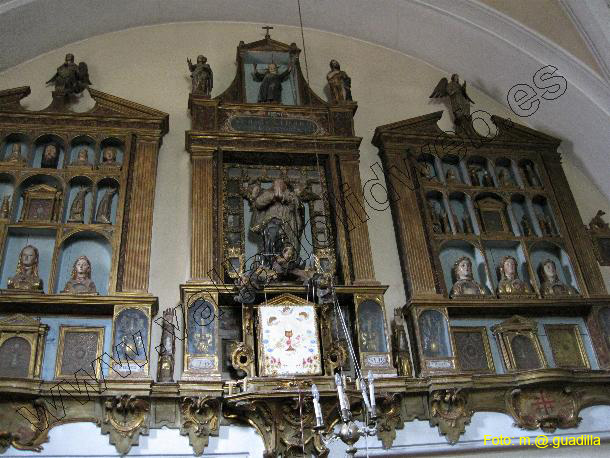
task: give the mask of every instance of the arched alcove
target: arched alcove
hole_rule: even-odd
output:
[[[66,147],[64,140],[60,136],[53,134],[46,134],[37,138],[34,143],[34,154],[32,166],[36,168],[43,168],[56,169],[63,168],[65,159]]]
[[[96,163],[100,166],[120,166],[122,165],[125,153],[125,146],[122,141],[114,137],[109,137],[101,140],[100,146],[99,157],[96,158]],[[112,159],[112,151],[114,151],[114,159]]]
[[[66,222],[80,224],[86,224],[90,222],[92,218],[93,194],[93,184],[90,178],[85,176],[75,176],[70,180],[68,190],[67,196],[64,201],[63,221]]]
[[[1,158],[2,161],[6,161],[23,162],[24,164],[28,164],[30,160],[30,140],[27,135],[20,133],[11,133],[2,139],[0,146]]]
[[[93,166],[97,152],[96,141],[88,135],[80,135],[73,138],[70,142],[70,151],[68,156],[66,159],[66,165],[71,166]],[[86,156],[85,158],[78,156],[80,155]],[[82,160],[86,158],[86,162]]]
[[[91,272],[91,279],[95,284],[97,291],[100,295],[106,295],[108,292],[108,287],[112,254],[112,248],[107,238],[103,235],[99,233],[91,231],[79,231],[70,235],[61,242],[57,266],[55,293],[59,293],[63,291],[67,281],[71,278],[73,267],[76,260],[81,256],[86,256],[90,262]]]
[[[92,222],[99,224],[115,224],[118,204],[118,196],[120,191],[118,182],[112,178],[104,178],[96,183],[96,202],[95,213]]]
[[[553,243],[540,241],[532,244],[529,248],[531,264],[537,275],[537,280],[541,286],[543,280],[542,265],[545,260],[549,259],[555,263],[557,273],[561,282],[574,288],[578,291],[580,289],[577,282],[571,262],[568,255],[564,249]]]
[[[474,280],[489,291],[493,288],[488,275],[484,257],[479,249],[469,242],[461,240],[451,240],[446,242],[441,246],[440,253],[440,260],[447,293],[448,295],[455,281],[453,273],[454,264],[459,258],[468,257],[471,261]]]

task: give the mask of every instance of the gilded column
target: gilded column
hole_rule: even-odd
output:
[[[191,280],[213,280],[217,278],[214,274],[214,206],[214,149],[198,149],[191,150],[192,180],[191,213],[192,217],[191,226]]]
[[[553,188],[557,201],[568,231],[577,259],[578,266],[574,266],[576,271],[579,266],[589,296],[608,294],[594,253],[594,247],[581,218],[561,164],[561,158],[557,152],[542,154],[543,160],[550,179],[550,184]]]
[[[430,250],[428,245],[424,222],[418,205],[416,192],[412,190],[401,181],[399,176],[390,171],[397,169],[403,171],[413,179],[412,171],[406,165],[406,157],[403,150],[384,149],[384,159],[385,172],[388,188],[392,187],[395,197],[391,200],[395,217],[395,227],[397,232],[401,264],[410,281],[410,299],[441,297],[436,288],[437,282]]]
[[[353,154],[339,156],[340,171],[342,186],[340,198],[342,199],[342,210],[345,216],[345,223],[351,248],[354,285],[379,284],[375,278],[367,221],[369,217],[366,210],[360,177],[359,164],[359,155]]]
[[[125,250],[123,260],[122,291],[127,292],[147,292],[148,288],[150,261],[152,228],[158,153],[161,138],[155,136],[145,137],[139,135],[136,139],[135,156],[133,161],[129,200],[128,228],[124,244]]]

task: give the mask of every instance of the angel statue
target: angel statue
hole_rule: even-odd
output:
[[[450,83],[446,78],[442,78],[437,85],[429,98],[436,98],[449,97],[451,108],[456,126],[462,129],[466,129],[470,119],[470,103],[474,104],[466,92],[466,84],[465,80],[460,86],[458,74],[452,74]],[[467,124],[463,124],[465,119]]]
[[[57,69],[56,73],[46,84],[55,84],[55,94],[59,96],[68,96],[81,93],[85,89],[92,84],[89,78],[87,63],[81,61],[77,66],[74,62],[74,54],[66,54],[64,63],[59,67]]]

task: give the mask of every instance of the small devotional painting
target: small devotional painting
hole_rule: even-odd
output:
[[[554,325],[546,324],[544,328],[551,347],[554,361],[557,367],[568,368],[589,368],[589,362],[585,351],[583,342],[577,325]]]
[[[278,305],[260,305],[259,310],[259,352],[260,376],[267,376],[321,375],[321,358],[317,322],[316,311],[313,305],[300,305],[286,303]]]
[[[16,377],[23,378],[28,377],[31,355],[31,345],[26,339],[15,336],[4,341],[0,347],[0,377]]]
[[[452,327],[451,329],[456,350],[459,367],[462,371],[493,372],[494,368],[493,360],[491,355],[489,343],[485,327]]]
[[[518,370],[530,370],[542,368],[543,366],[534,343],[530,337],[523,335],[515,335],[511,340],[511,347],[515,368]]]
[[[122,371],[143,371],[144,365],[134,364],[130,364],[130,360],[141,362],[147,362],[148,344],[148,334],[149,322],[147,313],[143,310],[133,307],[125,308],[117,313],[115,310],[113,348],[119,358],[124,361],[124,366],[116,369]],[[129,368],[125,366],[129,363]]]
[[[94,369],[95,371],[95,376],[99,377],[100,364],[94,364],[101,355],[103,347],[104,328],[94,328],[65,326],[61,326],[60,331],[59,342],[56,365],[56,378],[65,377],[71,378],[80,376],[85,377],[91,376]]]
[[[214,304],[207,300],[203,299],[197,299],[189,305],[188,312],[187,330],[188,336],[187,367],[187,371],[202,373],[218,372],[219,367],[217,333],[217,318],[218,314]]]

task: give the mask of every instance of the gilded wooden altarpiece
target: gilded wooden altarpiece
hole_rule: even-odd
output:
[[[609,298],[597,263],[599,256],[591,241],[606,228],[601,221],[587,234],[560,163],[559,140],[506,119],[479,111],[456,120],[456,132],[444,132],[437,126],[442,111],[377,127],[372,143],[380,149],[396,232],[408,301],[401,310],[411,338],[416,375],[445,388],[429,392],[429,419],[451,443],[457,441],[476,411],[507,412],[521,428],[553,431],[557,428],[572,428],[580,423],[578,413],[584,406],[609,403],[609,334],[603,317],[610,317]],[[487,123],[484,134],[476,131],[474,121]],[[463,359],[470,344],[471,357]],[[505,383],[516,388],[507,391]]]
[[[157,299],[148,293],[150,243],[158,151],[163,137],[168,130],[168,114],[89,88],[94,105],[89,111],[72,111],[70,94],[53,91],[50,107],[39,111],[28,111],[19,102],[31,93],[29,86],[0,91],[0,188],[2,204],[0,223],[0,251],[2,259],[0,306],[0,352],[3,369],[0,373],[0,451],[12,446],[19,449],[40,450],[51,428],[66,422],[89,421],[97,422],[121,452],[127,452],[145,426],[152,381],[149,370],[151,322],[158,309]],[[122,319],[124,313],[138,310],[139,315],[128,322]],[[2,351],[10,347],[12,355]]]

